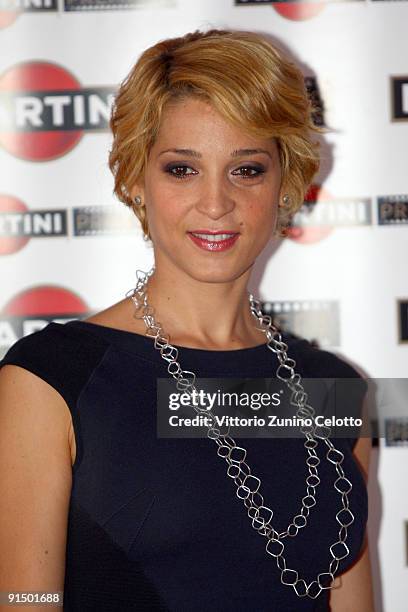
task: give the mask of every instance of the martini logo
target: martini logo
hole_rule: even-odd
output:
[[[68,213],[66,209],[45,209],[30,211],[24,202],[10,195],[0,195],[0,256],[13,254],[21,250],[32,238],[65,237],[69,234],[68,229]],[[73,235],[77,237],[131,234],[141,230],[140,224],[133,212],[124,206],[112,205],[108,206],[91,206],[77,207],[72,210],[72,221]]]
[[[279,328],[300,337],[305,338],[319,346],[337,346],[340,344],[339,337],[339,307],[337,301],[305,300],[299,300],[295,301],[283,301],[263,302],[260,309],[266,314],[271,314],[274,323]]]
[[[63,156],[76,146],[85,132],[94,132],[107,131],[114,91],[112,87],[103,87],[83,88],[77,79],[63,67],[52,63],[35,61],[14,65],[0,76],[0,145],[12,155],[29,161],[48,161]]]
[[[397,311],[398,323],[398,343],[408,343],[408,299],[398,299],[397,302],[397,307],[398,313]]]
[[[348,2],[365,1],[363,0],[316,0],[313,2],[305,2],[302,0],[279,0],[275,1],[271,0],[235,0],[235,5],[241,6],[248,5],[272,5],[277,12],[283,17],[295,21],[301,21],[313,18],[323,11],[326,4],[337,2]]]
[[[133,212],[129,209],[122,206],[112,205],[114,206],[97,206],[77,207],[73,209],[73,231],[75,236],[80,236],[113,235],[117,234],[130,233],[134,234],[138,228],[141,230],[140,224]]]
[[[63,236],[67,236],[67,215],[65,210],[59,210],[47,209],[32,211],[28,210],[27,206],[20,200],[12,196],[4,195],[0,195],[0,255],[7,255],[15,253],[23,248],[31,238]]]
[[[304,205],[294,216],[287,235],[290,239],[303,244],[314,243],[323,239],[330,235],[336,227],[366,226],[372,224],[371,203],[370,198],[353,199],[355,198],[336,199],[318,185],[312,185],[306,196]]]
[[[378,220],[378,225],[404,225],[408,224],[408,195],[396,195],[392,196],[382,196],[377,198]]]
[[[408,121],[408,75],[403,76],[397,76],[391,77],[391,116],[393,121]]]
[[[149,7],[147,8],[170,8],[176,6],[176,0],[64,0],[64,11],[87,11],[110,10],[132,9]]]
[[[17,18],[20,14],[28,12],[30,13],[37,12],[54,12],[58,10],[57,4],[57,0],[0,0],[0,29],[11,25]]]
[[[0,312],[0,347],[7,349],[20,338],[40,330],[52,321],[63,323],[76,318],[87,318],[89,312],[89,308],[82,298],[71,291],[62,287],[48,285],[44,285],[22,291],[9,300]]]

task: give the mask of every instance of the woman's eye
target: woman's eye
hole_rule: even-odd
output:
[[[184,165],[177,165],[175,166],[171,166],[166,169],[166,173],[167,172],[173,176],[180,179],[183,179],[195,173],[193,172],[188,173],[184,170],[188,169],[192,170],[191,167]]]
[[[262,168],[259,167],[245,166],[238,169],[239,175],[243,178],[247,179],[248,178],[254,178],[266,171]],[[241,173],[241,171],[245,171],[245,173]],[[232,173],[234,174],[237,172],[235,171]]]

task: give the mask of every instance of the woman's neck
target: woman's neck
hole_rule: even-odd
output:
[[[164,334],[169,335],[171,344],[213,350],[228,350],[246,348],[259,345],[266,341],[264,333],[256,329],[256,320],[250,311],[247,288],[247,278],[243,276],[228,283],[210,283],[197,281],[189,277],[182,283],[173,281],[155,272],[149,279],[147,286],[147,300],[149,305],[153,307],[155,320],[161,323]]]

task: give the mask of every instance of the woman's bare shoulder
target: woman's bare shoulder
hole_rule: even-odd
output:
[[[2,475],[0,479],[0,502],[3,508],[0,529],[0,565],[2,569],[0,580],[0,590],[62,590],[64,582],[64,570],[67,518],[72,481],[68,435],[70,414],[62,397],[45,381],[28,370],[13,364],[8,364],[0,369],[0,460],[2,467]]]
[[[38,419],[43,419],[44,427],[50,432],[62,430],[64,437],[62,443],[69,454],[73,466],[76,456],[76,448],[72,415],[72,410],[82,390],[95,368],[102,358],[109,345],[104,339],[93,335],[84,335],[83,330],[63,324],[52,323],[40,330],[22,337],[9,347],[0,362],[0,384],[1,418],[16,419],[24,417],[22,424],[17,419],[16,426],[22,426],[38,413]],[[31,428],[33,434],[40,434],[38,426]]]
[[[72,458],[75,454],[75,448],[71,448],[71,441],[73,428],[71,412],[63,396],[48,382],[33,372],[17,364],[7,363],[0,368],[0,422],[11,427],[13,423],[23,439],[24,435],[30,435],[35,438],[36,448],[40,452],[49,450],[53,440],[60,445],[61,455],[66,457],[67,450]],[[40,441],[44,435],[48,435],[49,439],[45,448]]]

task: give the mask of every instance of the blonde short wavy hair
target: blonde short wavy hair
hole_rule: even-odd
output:
[[[150,239],[145,206],[135,206],[130,196],[131,187],[142,182],[149,153],[157,135],[163,110],[167,103],[193,96],[211,103],[223,117],[252,135],[264,138],[276,138],[278,146],[282,171],[281,192],[289,195],[289,204],[279,207],[278,226],[282,236],[292,216],[302,205],[308,188],[319,167],[318,143],[311,140],[312,133],[322,131],[313,124],[312,115],[313,109],[307,93],[303,76],[299,68],[263,37],[253,32],[212,29],[204,32],[197,30],[180,37],[163,40],[145,50],[121,84],[113,104],[110,125],[114,139],[109,155],[109,165],[114,177],[114,192],[120,201],[132,208],[139,219],[146,239]]]

